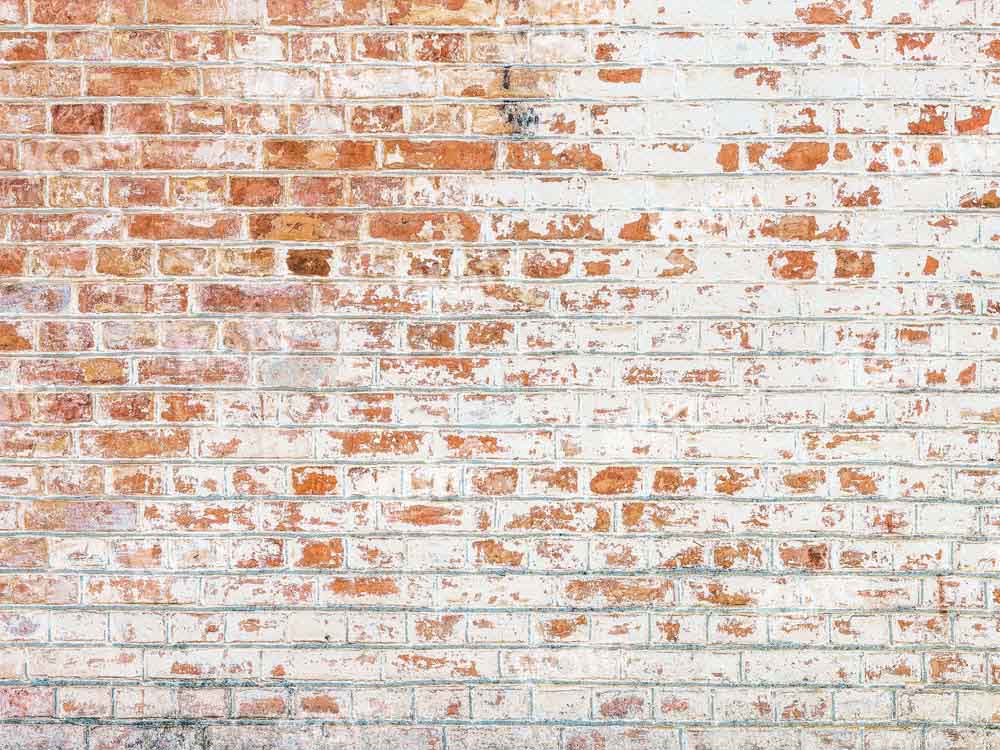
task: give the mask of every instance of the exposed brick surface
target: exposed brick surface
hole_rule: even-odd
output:
[[[0,0],[0,750],[316,750],[988,750],[1000,744],[1000,226],[1000,120],[1000,0]]]

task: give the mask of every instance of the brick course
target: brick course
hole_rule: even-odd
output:
[[[313,750],[984,750],[1000,746],[1000,430],[1000,177],[994,106],[1000,93],[1000,0],[0,0],[0,749]]]

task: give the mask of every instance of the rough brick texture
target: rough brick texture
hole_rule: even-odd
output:
[[[1000,0],[0,0],[0,750],[511,750],[986,750],[1000,746],[1000,201],[1000,112]]]

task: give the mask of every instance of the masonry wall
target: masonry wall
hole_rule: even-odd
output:
[[[995,103],[1000,92],[1000,1],[957,0],[0,0],[0,749],[329,750],[985,750],[1000,746],[1000,429],[1000,234]]]

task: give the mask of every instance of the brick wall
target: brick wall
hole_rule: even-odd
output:
[[[1000,467],[1000,254],[996,102],[1000,76],[1000,1],[967,0],[0,0],[0,749],[175,750],[987,750],[1000,744]]]

